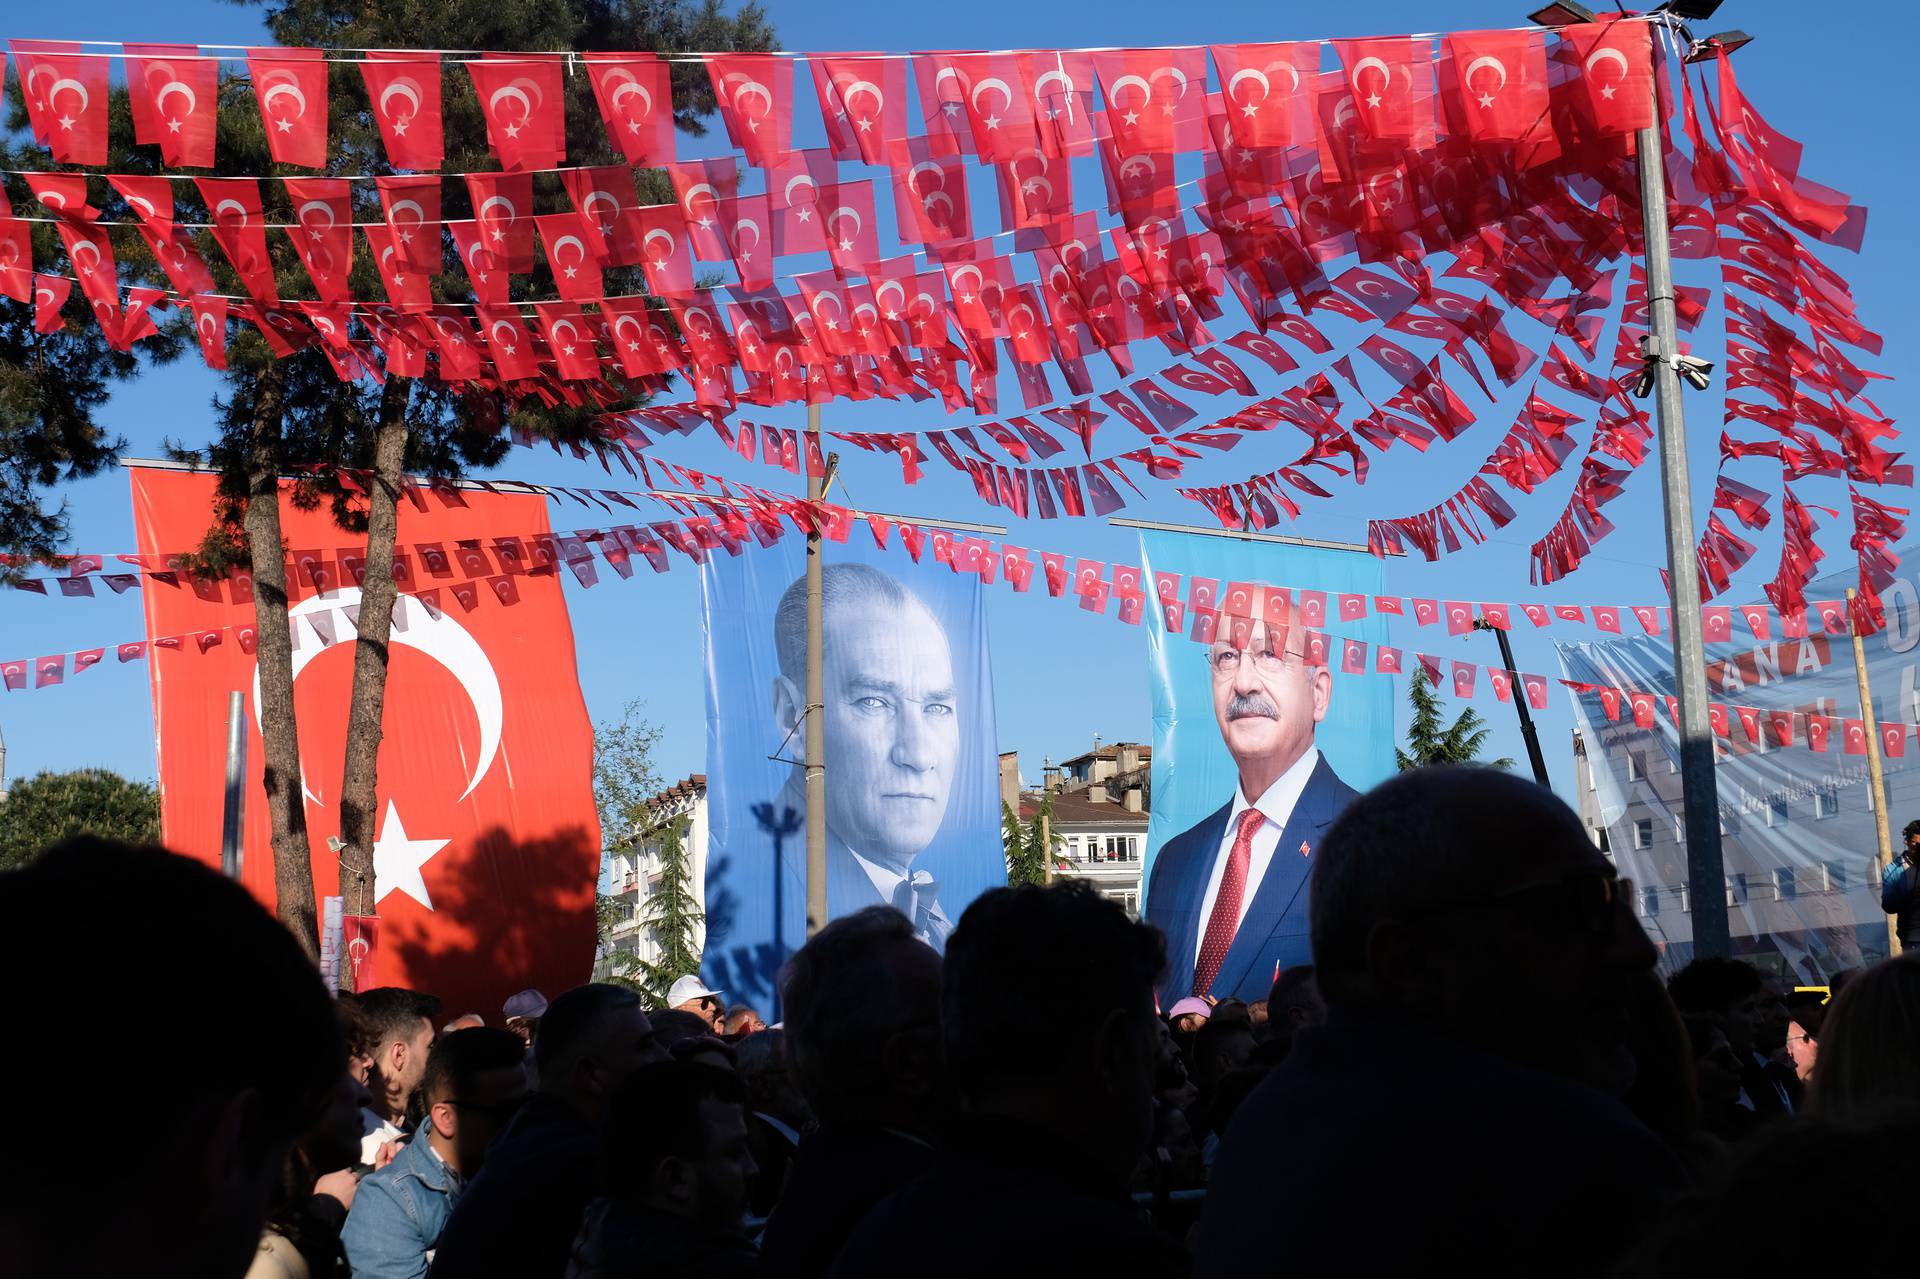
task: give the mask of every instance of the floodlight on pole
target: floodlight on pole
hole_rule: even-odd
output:
[[[1682,60],[1690,64],[1710,60],[1722,52],[1730,54],[1752,42],[1753,37],[1742,30],[1735,29],[1711,35],[1693,42]]]
[[[1684,22],[1707,21],[1721,6],[1722,0],[1668,0],[1656,9],[1655,13],[1671,13]]]
[[[1539,26],[1554,28],[1594,22],[1596,17],[1594,12],[1573,0],[1555,0],[1555,2],[1528,14],[1529,21]]]

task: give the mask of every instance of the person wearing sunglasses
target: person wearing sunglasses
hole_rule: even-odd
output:
[[[1310,914],[1315,973],[1328,1018],[1300,1032],[1287,1056],[1239,1107],[1215,1163],[1197,1243],[1197,1276],[1271,1273],[1273,1257],[1285,1256],[1289,1273],[1425,1273],[1442,1257],[1470,1258],[1476,1274],[1603,1275],[1685,1184],[1685,1170],[1666,1143],[1625,1104],[1640,1074],[1657,1079],[1673,1053],[1684,1090],[1684,1036],[1653,972],[1656,952],[1633,915],[1631,883],[1617,877],[1572,810],[1545,787],[1493,768],[1429,768],[1403,772],[1357,800],[1332,827],[1314,865]]]
[[[438,1038],[429,1053],[421,1086],[428,1108],[426,1121],[397,1156],[383,1168],[366,1176],[357,1190],[342,1237],[354,1275],[367,1279],[418,1279],[427,1272],[445,1224],[466,1185],[479,1170],[489,1144],[524,1102],[527,1091],[523,1041],[511,1031],[481,1027],[458,1030]]]
[[[1237,771],[1237,788],[1224,804],[1205,819],[1168,840],[1155,859],[1146,901],[1146,917],[1168,937],[1169,967],[1158,994],[1164,1009],[1188,997],[1258,999],[1265,996],[1277,970],[1311,961],[1307,940],[1308,876],[1328,828],[1357,793],[1339,778],[1316,747],[1316,729],[1329,710],[1334,685],[1320,650],[1324,641],[1301,626],[1282,624],[1284,593],[1274,591],[1271,611],[1263,597],[1247,604],[1255,620],[1221,616],[1215,640],[1204,652],[1217,724]]]

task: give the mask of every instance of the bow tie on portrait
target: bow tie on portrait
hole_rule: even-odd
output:
[[[952,926],[937,900],[939,881],[923,868],[913,872],[902,880],[894,891],[892,905],[912,922],[916,933],[937,948],[942,948]]]

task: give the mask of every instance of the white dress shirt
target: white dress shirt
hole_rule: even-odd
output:
[[[1266,818],[1251,840],[1248,868],[1235,927],[1235,932],[1256,894],[1274,856],[1281,835],[1302,792],[1319,759],[1317,749],[1312,747],[1280,776],[1255,802],[1250,802],[1238,786],[1202,901],[1192,961],[1196,965],[1238,829],[1241,813],[1256,807]]]
[[[896,893],[905,878],[900,872],[878,862],[871,860],[848,848],[849,853],[871,881],[879,895],[881,902],[889,905],[894,902]]]

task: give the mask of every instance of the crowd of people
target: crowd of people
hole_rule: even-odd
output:
[[[688,1276],[1287,1275],[1420,1273],[1453,1264],[1481,1275],[1689,1276],[1779,1269],[1880,1276],[1911,1270],[1904,1175],[1920,1137],[1920,956],[1851,973],[1828,1001],[1734,959],[1696,958],[1663,983],[1625,886],[1567,807],[1546,790],[1498,770],[1436,769],[1404,773],[1358,799],[1329,831],[1311,873],[1312,964],[1279,971],[1264,1001],[1155,1000],[1168,961],[1166,939],[1079,880],[987,892],[958,918],[942,957],[890,906],[835,919],[789,959],[776,1023],[687,977],[654,1006],[612,983],[514,995],[497,1014],[444,1009],[431,994],[388,987],[330,999],[300,945],[236,883],[166,851],[75,839],[0,877],[0,955],[17,1035],[3,1069],[18,1116],[0,1167],[0,1275],[265,1279]],[[132,909],[108,928],[101,886]]]

